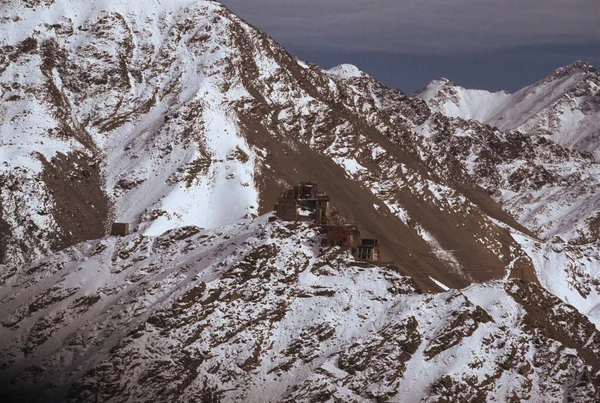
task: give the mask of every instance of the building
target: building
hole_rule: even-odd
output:
[[[298,221],[298,202],[295,198],[285,196],[282,194],[279,199],[277,204],[275,206],[276,216],[281,219],[287,221]]]
[[[377,239],[362,239],[358,228],[353,225],[348,225],[338,226],[331,225],[323,227],[326,236],[322,243],[327,246],[338,246],[351,249],[353,255],[357,260],[370,261],[379,261],[380,253],[379,243]]]
[[[111,231],[111,235],[124,236],[128,235],[130,234],[129,227],[129,223],[113,223],[112,226]]]
[[[322,243],[329,246],[338,246],[354,248],[359,244],[360,240],[360,232],[356,226],[348,225],[328,225],[323,227],[325,234],[326,232],[326,237]]]
[[[337,246],[350,249],[355,259],[367,261],[378,261],[380,257],[379,244],[378,239],[362,239],[358,228],[354,225],[332,225],[330,202],[330,197],[324,193],[319,192],[317,184],[309,182],[301,182],[300,184],[289,188],[282,191],[275,207],[276,217],[286,221],[312,221],[321,226],[326,236],[323,240],[323,246]]]
[[[326,236],[323,241],[323,245],[330,246],[337,246],[351,249],[353,255],[357,260],[370,261],[379,261],[380,257],[380,249],[378,239],[362,239],[358,227],[354,225],[327,225],[322,227]]]
[[[359,260],[372,261],[379,261],[380,253],[379,243],[377,239],[362,239],[360,245],[356,248],[355,253],[355,258]]]
[[[330,198],[324,193],[319,193],[317,184],[309,182],[301,182],[301,184],[282,191],[277,203],[275,206],[276,216],[282,220],[291,221],[309,221],[314,220],[317,225],[324,225],[328,224],[330,217]]]

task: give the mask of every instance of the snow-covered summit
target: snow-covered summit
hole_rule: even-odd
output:
[[[8,117],[0,122],[2,151],[9,151],[8,162],[0,167],[0,174],[11,187],[10,193],[2,193],[3,218],[9,228],[30,227],[29,232],[11,231],[0,249],[8,249],[7,259],[17,263],[27,253],[32,257],[81,240],[102,236],[112,221],[128,222],[151,235],[185,225],[212,227],[233,222],[242,217],[258,214],[258,193],[254,181],[256,155],[242,136],[237,120],[229,116],[227,103],[249,95],[237,84],[227,92],[222,91],[224,76],[215,73],[225,70],[225,64],[241,59],[240,49],[230,45],[237,36],[259,35],[217,2],[184,0],[97,1],[57,0],[52,2],[13,2],[2,9],[2,41],[6,43],[0,56],[1,114]],[[49,170],[61,171],[46,176]]]
[[[560,68],[545,78],[512,94],[495,114],[485,122],[498,127],[503,130],[523,129],[527,130],[541,123],[549,114],[556,115],[560,114],[559,109],[563,109],[566,103],[572,103],[574,97],[579,97],[589,95],[584,93],[578,93],[577,88],[583,85],[597,86],[598,77],[594,69],[587,63],[576,63]],[[546,128],[554,132],[558,131],[564,134],[576,135],[569,129],[563,125],[570,118],[566,116],[561,118],[562,122],[554,122],[556,126]],[[571,105],[572,109],[578,108],[579,104],[575,103]],[[590,95],[596,95],[592,88]],[[547,120],[546,124],[553,124]],[[557,143],[563,143],[560,139]]]
[[[578,60],[569,65],[560,67],[558,68],[546,78],[544,80],[548,81],[552,81],[552,80],[570,76],[580,73],[586,74],[591,73],[597,72],[594,66],[588,62],[580,60]]]
[[[465,89],[445,80],[434,81],[427,87],[419,92],[415,96],[426,101],[432,110],[453,117],[476,120],[499,128],[504,131],[513,130],[544,135],[561,145],[574,150],[591,152],[598,158],[600,153],[596,134],[600,129],[600,74],[588,62],[579,61],[567,66],[559,68],[545,78],[512,94],[504,92],[491,93],[487,91]]]
[[[508,92],[502,91],[493,93],[483,90],[479,90],[465,89],[447,78],[442,79],[433,81],[425,88],[417,92],[414,96],[427,102],[430,107],[434,112],[438,112],[451,117],[460,117],[464,119],[472,119],[480,121],[485,121],[491,117],[497,109],[501,107],[509,96]]]
[[[145,18],[155,20],[166,13],[171,13],[185,7],[203,5],[212,3],[214,7],[223,7],[220,3],[210,0],[31,0],[27,1],[13,1],[3,2],[0,8],[0,44],[7,44],[19,42],[27,38],[35,29],[44,33],[44,29],[39,29],[47,25],[53,25],[60,21],[64,22],[68,21],[73,27],[78,27],[93,19],[101,14],[117,13],[132,21]]]
[[[474,113],[472,106],[462,101],[470,94],[480,92],[457,87],[445,81],[434,83],[416,96],[424,99],[434,114],[430,120],[418,128],[422,134],[436,139],[433,155],[440,149],[455,153],[472,177],[525,226],[534,231],[543,241],[521,242],[533,259],[540,281],[550,290],[576,306],[585,314],[596,315],[600,301],[600,287],[587,285],[595,284],[600,272],[597,244],[600,234],[598,223],[600,200],[599,136],[600,128],[600,76],[589,63],[578,62],[560,69],[516,93],[495,98],[485,91],[477,104],[476,112],[484,110],[484,114]]]
[[[351,64],[342,64],[327,70],[327,73],[340,79],[349,79],[363,77],[367,75],[356,66]]]

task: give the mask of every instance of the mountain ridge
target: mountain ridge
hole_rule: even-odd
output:
[[[597,159],[596,149],[598,149],[597,134],[600,130],[594,123],[600,110],[600,75],[592,65],[583,61],[577,61],[568,66],[560,67],[543,79],[512,94],[490,93],[484,90],[467,90],[461,87],[444,82],[440,85],[435,82],[414,95],[427,101],[433,109],[449,116],[477,120],[498,128],[503,131],[518,130],[531,134],[545,135],[553,141],[570,149],[593,153]],[[461,99],[475,92],[483,100],[484,108],[478,111],[476,102],[467,102]]]
[[[147,20],[128,20],[118,12],[100,12],[78,28],[71,20],[43,28],[57,37],[34,43],[28,53],[12,48],[17,62],[8,61],[7,80],[19,82],[24,78],[10,75],[24,66],[41,69],[36,82],[27,85],[42,90],[28,94],[13,90],[7,97],[24,97],[14,105],[6,103],[7,111],[17,114],[32,103],[45,115],[56,116],[59,132],[73,143],[59,143],[64,150],[72,149],[90,165],[100,164],[106,183],[87,182],[91,192],[103,191],[111,207],[110,214],[98,215],[97,236],[114,220],[130,222],[136,231],[155,235],[179,226],[215,227],[270,211],[283,184],[296,183],[310,176],[332,194],[341,213],[371,234],[378,233],[386,258],[406,267],[427,288],[438,289],[429,276],[440,278],[451,286],[461,287],[476,279],[499,278],[519,248],[506,230],[497,226],[487,215],[528,232],[501,209],[465,173],[449,153],[444,164],[423,159],[420,150],[422,139],[410,132],[410,126],[424,121],[429,112],[423,102],[385,88],[369,76],[334,77],[316,67],[300,62],[264,34],[249,26],[217,2],[200,2],[192,8],[179,9],[182,14],[154,14]],[[53,237],[43,231],[62,232],[63,243],[75,243],[87,237],[70,238],[74,227],[87,227],[82,201],[70,199],[56,203],[56,186],[40,180],[35,191],[24,189],[22,199],[54,194],[50,200],[31,201],[16,217],[5,208],[4,216],[38,225],[42,239]],[[431,248],[471,251],[454,258],[461,263],[452,267],[431,256]],[[38,143],[46,140],[51,120],[43,126],[34,121],[28,135]],[[37,238],[14,232],[8,245],[39,245]],[[408,227],[397,215],[408,208],[419,230]],[[379,166],[394,170],[394,176],[410,179],[394,182]],[[420,252],[416,255],[397,251],[397,243]],[[62,177],[86,177],[81,167],[74,173],[63,172]],[[28,169],[23,176],[35,179],[44,170]],[[73,216],[57,231],[51,221]],[[41,221],[36,204],[51,212]],[[385,112],[377,107],[382,101],[393,107]],[[531,264],[523,261],[531,278],[535,278]],[[63,212],[52,208],[57,205],[73,207]],[[460,209],[470,209],[470,216],[457,215]],[[481,263],[489,267],[487,275],[478,268]],[[83,45],[66,50],[71,42]],[[451,236],[448,225],[457,228]],[[443,224],[433,216],[444,216]],[[53,249],[48,246],[38,257]],[[429,234],[426,241],[418,232]]]
[[[271,222],[267,216],[215,230],[204,230],[194,227],[180,228],[152,238],[137,234],[122,238],[110,237],[77,245],[27,268],[8,288],[0,289],[3,349],[0,375],[5,395],[31,399],[86,401],[91,399],[136,401],[206,399],[214,401],[313,401],[318,396],[349,401],[399,400],[408,396],[413,400],[435,401],[445,396],[474,401],[486,398],[507,399],[513,396],[526,400],[543,397],[549,401],[562,401],[565,394],[577,400],[598,397],[598,379],[593,370],[600,361],[600,350],[590,340],[600,340],[600,332],[582,315],[565,327],[563,321],[574,318],[575,309],[563,303],[533,283],[524,284],[516,280],[501,280],[437,294],[423,294],[411,279],[398,275],[393,268],[355,262],[340,248],[322,248],[320,232],[309,223]]]

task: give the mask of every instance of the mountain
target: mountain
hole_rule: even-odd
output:
[[[433,81],[426,87],[415,94],[415,97],[426,101],[431,110],[442,114],[449,117],[460,118],[467,120],[476,120],[482,122],[490,122],[496,111],[508,102],[510,94],[504,91],[492,93],[485,90],[479,90],[467,89],[459,86],[450,80],[443,78],[442,79]]]
[[[600,155],[599,147],[600,129],[600,74],[588,63],[579,61],[568,66],[560,68],[547,77],[512,94],[504,92],[491,93],[484,90],[473,90],[465,89],[446,79],[434,81],[415,96],[426,101],[433,111],[438,112],[450,117],[459,117],[465,119],[473,119],[498,128],[503,131],[518,130],[523,133],[542,135],[569,149],[592,153],[597,159]]]
[[[449,398],[464,401],[515,400],[532,401],[597,400],[600,394],[597,370],[600,360],[600,334],[590,321],[534,283],[523,284],[517,280],[498,281],[437,294],[423,294],[413,281],[387,268],[356,262],[340,248],[321,248],[321,234],[310,224],[271,222],[265,217],[214,230],[186,227],[170,231],[156,238],[137,234],[125,238],[111,237],[74,246],[28,267],[1,296],[3,393],[23,399],[54,401],[290,401],[437,401]]]
[[[271,211],[283,186],[308,179],[318,182],[331,196],[340,215],[381,240],[385,260],[394,261],[426,290],[441,290],[431,277],[450,287],[464,287],[472,282],[504,277],[507,266],[516,261],[515,271],[535,280],[532,264],[501,222],[524,233],[530,233],[501,208],[466,174],[452,153],[433,159],[422,158],[425,140],[410,128],[425,121],[431,112],[424,102],[387,88],[369,76],[349,67],[327,72],[296,59],[269,38],[215,2],[136,2],[101,0],[92,2],[61,0],[48,3],[9,5],[3,10],[4,54],[2,85],[11,89],[3,94],[3,133],[19,133],[3,140],[11,154],[2,170],[3,261],[15,272],[19,266],[76,243],[106,235],[111,222],[130,222],[137,232],[153,236],[184,225],[214,228]],[[146,16],[148,6],[156,11]]]
[[[348,64],[325,70],[295,58],[264,33],[244,22],[215,0],[32,0],[1,3],[0,18],[0,379],[7,399],[59,401],[194,401],[352,401],[447,400],[598,401],[598,327],[600,323],[600,262],[598,214],[598,168],[593,149],[598,73],[588,64],[576,63],[514,94],[467,90],[440,79],[411,98]],[[356,224],[363,235],[381,241],[382,263],[356,262],[343,248],[322,246],[323,233],[315,225],[271,221],[271,212],[283,188],[310,179],[331,197],[335,222]],[[123,238],[107,235],[113,222],[129,222],[134,233]]]
[[[587,63],[577,62],[572,65],[559,69],[544,79],[513,94],[464,89],[446,80],[436,81],[414,96],[425,101],[434,113],[434,118],[417,129],[422,135],[435,139],[437,147],[461,156],[462,165],[499,204],[512,213],[517,220],[544,240],[527,252],[533,258],[538,277],[545,287],[565,300],[574,304],[587,314],[595,315],[598,310],[600,264],[598,258],[598,217],[600,205],[599,166],[595,157],[597,146],[594,139],[598,130],[596,115],[600,99],[598,83],[599,73]]]

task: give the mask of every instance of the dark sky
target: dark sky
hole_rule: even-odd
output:
[[[558,67],[583,59],[600,69],[600,0],[287,0],[221,0],[234,12],[267,33],[297,56],[325,68],[329,68],[342,63],[352,63],[390,86],[411,94],[435,78],[446,77],[466,87],[513,91],[541,79]]]

